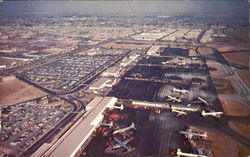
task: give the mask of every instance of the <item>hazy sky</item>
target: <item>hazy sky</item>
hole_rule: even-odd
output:
[[[240,13],[241,14],[248,14],[249,10],[249,5],[247,1],[235,0],[205,1],[193,0],[189,1],[185,0],[181,1],[180,0],[176,1],[20,1],[5,1],[0,3],[0,11],[1,15],[10,14],[14,14],[16,15],[26,13],[35,13],[40,12],[45,13],[49,13],[64,15],[73,13],[84,14],[123,14],[127,15],[134,14],[144,14],[148,15],[157,13],[168,15],[166,14],[181,13],[188,13],[192,12],[195,13],[206,12],[215,14],[219,13],[223,13],[235,15]]]

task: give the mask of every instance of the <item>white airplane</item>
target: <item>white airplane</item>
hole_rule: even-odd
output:
[[[189,91],[188,90],[184,90],[178,89],[174,87],[173,90],[173,92],[177,92],[185,94],[185,93],[189,93]]]
[[[166,96],[170,99],[167,100],[170,100],[174,102],[181,102],[181,100],[182,99],[171,96]]]
[[[135,148],[131,148],[131,146],[128,146],[125,144],[120,140],[116,137],[114,137],[114,142],[115,140],[118,144],[122,145],[120,146],[124,148],[128,151],[124,152],[125,154],[134,150],[135,150]]]
[[[132,133],[131,131],[126,131],[121,134],[127,137],[131,137]],[[118,124],[114,123],[115,129],[117,130],[121,129],[121,128]]]
[[[202,114],[202,116],[206,117],[207,116],[213,116],[219,118],[220,118],[220,116],[224,113],[222,112],[205,112],[203,109]]]
[[[123,110],[124,108],[124,106],[122,105],[120,106],[112,106],[111,109],[116,109]]]
[[[176,57],[181,60],[184,60],[185,58],[181,56]]]
[[[126,150],[130,150],[131,148],[121,141],[121,140],[116,137],[114,137],[114,141],[118,143],[120,145],[122,145],[120,146],[126,149]]]
[[[164,61],[166,62],[160,62],[163,64],[169,64],[171,62],[168,61]]]
[[[113,134],[123,133],[131,129],[136,129],[134,123],[133,123],[129,126],[124,128],[118,129],[113,132]]]
[[[181,66],[182,65],[186,65],[186,62],[179,62],[181,63],[176,63]]]
[[[99,125],[100,126],[108,126],[109,128],[113,127],[114,124],[112,120],[110,123],[101,122]]]
[[[189,157],[207,157],[209,156],[196,154],[188,153],[180,152],[182,151],[178,148],[177,151],[177,155],[178,157],[182,156]]]
[[[179,131],[179,133],[185,135],[185,137],[191,140],[193,136],[197,136],[206,138],[207,136],[207,132],[203,133],[198,133],[190,131],[192,130],[187,129],[187,131]]]
[[[200,97],[198,97],[199,100],[204,103],[208,106],[209,106],[209,103],[207,101]]]
[[[129,146],[126,145],[135,138],[132,137],[127,139],[123,141],[122,141],[116,137],[114,137],[114,141],[118,144],[115,144],[107,148],[108,149],[117,149],[122,147],[128,150],[131,149]]]
[[[176,112],[177,113],[176,117],[178,117],[182,115],[187,115],[187,113],[186,112],[174,109],[172,109],[172,112]]]
[[[194,60],[197,60],[197,57],[193,57],[190,59]]]

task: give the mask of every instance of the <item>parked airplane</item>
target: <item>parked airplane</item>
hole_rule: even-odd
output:
[[[170,100],[174,102],[181,102],[181,100],[182,99],[171,96],[166,96],[170,99],[167,100]]]
[[[178,157],[182,156],[189,157],[207,157],[209,156],[196,154],[188,153],[180,152],[182,151],[178,148],[177,151],[177,155]]]
[[[195,57],[190,58],[193,60],[197,60],[199,58]]]
[[[205,112],[203,109],[202,114],[202,116],[206,117],[207,116],[213,116],[219,118],[220,118],[220,116],[224,113],[222,112]]]
[[[172,109],[172,112],[176,112],[177,113],[176,117],[182,116],[183,115],[187,115],[187,113],[186,112],[174,109]]]
[[[190,140],[191,140],[193,136],[197,136],[206,138],[207,136],[207,132],[203,133],[198,133],[190,131],[192,130],[187,129],[187,131],[179,131],[179,133],[185,135],[185,137],[189,139]]]
[[[110,108],[115,109],[123,110],[124,108],[124,106],[123,105],[119,106],[115,106],[115,105]]]
[[[207,101],[200,97],[198,97],[199,100],[208,106],[209,106],[209,103]]]
[[[108,126],[109,128],[113,127],[114,124],[112,120],[110,123],[102,122],[98,125],[101,126]]]
[[[185,60],[184,62],[176,63],[179,65],[186,65],[186,64]]]
[[[131,137],[132,133],[131,131],[126,131],[121,134],[124,135],[126,137]],[[118,130],[122,128],[118,125],[119,124],[114,123],[115,129]]]
[[[184,90],[178,89],[174,87],[173,90],[173,92],[177,92],[185,94],[185,93],[189,93],[189,91],[188,90]]]
[[[134,123],[133,123],[129,126],[124,128],[118,129],[113,132],[113,134],[123,133],[131,129],[136,129]]]
[[[127,146],[128,143],[134,139],[134,137],[129,138],[123,141],[119,139],[116,137],[114,137],[114,142],[115,140],[116,144],[112,145],[106,149],[117,149],[122,147],[128,150],[131,149],[129,146]]]
[[[171,62],[168,61],[164,61],[166,62],[160,62],[163,64],[169,64]]]
[[[189,107],[193,104],[187,104],[188,108]]]

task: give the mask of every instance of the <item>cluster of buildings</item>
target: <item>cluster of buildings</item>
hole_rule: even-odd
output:
[[[36,26],[30,27],[22,24],[18,25],[13,24],[12,27],[2,26],[1,25],[0,29],[3,33],[3,38],[6,38],[0,42],[1,51],[1,57],[9,59],[17,59],[23,61],[28,61],[44,56],[48,56],[54,54],[68,52],[77,48],[77,45],[82,41],[76,37],[68,36],[69,34],[61,35],[58,27],[57,29],[51,26],[41,24]]]
[[[222,32],[218,33],[213,30],[215,29],[211,28],[207,30],[204,34],[200,41],[202,43],[206,43],[213,42],[213,39],[216,38],[224,38],[227,36]]]
[[[108,40],[112,40],[122,38],[147,41],[167,41],[174,42],[179,41],[183,42],[190,41],[199,41],[200,37],[199,36],[209,25],[205,22],[199,22],[199,25],[194,25],[194,19],[190,17],[163,17],[122,17],[82,16],[79,17],[76,16],[72,17],[47,17],[17,18],[8,19],[7,17],[3,19],[3,23],[0,27],[1,36],[0,37],[0,57],[9,60],[24,62],[34,61],[43,57],[64,53],[98,44]],[[213,34],[209,29],[201,40],[202,43],[211,42],[213,38],[210,36],[219,37],[226,37],[222,34]],[[17,65],[12,65],[6,64],[6,68],[10,68]],[[155,26],[158,24],[162,25],[159,27]]]
[[[156,29],[152,31],[146,32],[133,36],[132,35],[132,39],[137,40],[154,41],[160,40],[163,41],[172,41],[170,42],[177,41],[196,41],[196,40],[202,31],[202,29],[192,28],[194,29],[188,28],[179,27],[177,28],[157,29]]]
[[[183,42],[188,41],[196,41],[198,37],[202,31],[203,30],[199,29],[193,28],[194,29],[186,28],[178,28],[178,29],[170,34],[163,38],[162,37],[162,41],[179,41]]]
[[[108,17],[48,17],[38,18],[34,17],[30,19],[31,18],[16,18],[10,20],[6,17],[3,21],[7,22],[0,26],[0,33],[1,31],[0,40],[1,38],[0,46],[1,58],[12,60],[12,59],[19,60],[23,62],[33,61],[42,57],[69,52],[78,48],[81,48],[97,44],[106,40],[129,36],[129,35],[154,28],[154,26],[150,25],[141,25],[140,22],[135,22],[137,18],[127,18],[127,22],[125,26],[123,22],[121,22],[125,20],[119,17],[113,18],[111,23]],[[145,19],[141,21],[145,24],[152,22],[150,19]]]
[[[160,54],[164,51],[162,50],[164,49],[159,46],[153,46],[147,51],[147,55],[152,56],[160,56]]]
[[[130,37],[133,38],[131,39],[141,41],[139,40],[146,41],[159,41],[178,42],[199,42],[204,43],[213,42],[213,38],[226,38],[226,35],[221,31],[217,32],[213,30],[218,29],[220,29],[220,27],[212,26],[211,28],[207,29],[207,27],[199,28],[186,28],[182,26],[177,26],[179,27],[171,28],[172,27],[165,29],[167,28],[159,28],[146,32],[144,32]]]
[[[167,32],[144,32],[146,33],[142,33],[131,37],[132,39],[137,40],[143,40],[150,41],[154,41],[158,40],[167,35]]]
[[[129,68],[132,65],[136,63],[140,56],[140,54],[133,53],[128,56],[123,58],[119,63],[120,64],[110,67],[104,71],[101,75],[101,77],[97,78],[89,87],[87,92],[98,94],[106,94],[112,87],[118,83],[120,79],[125,73]]]

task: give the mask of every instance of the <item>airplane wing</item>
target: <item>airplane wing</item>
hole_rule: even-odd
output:
[[[135,139],[132,137],[127,139],[122,143],[127,144],[132,140]]]
[[[187,136],[189,140],[191,140],[193,135],[192,134],[188,134]]]
[[[115,127],[115,129],[120,129],[120,126],[118,124],[114,123]]]
[[[177,113],[176,117],[182,116],[184,114],[178,113]]]
[[[121,146],[127,150],[130,150],[130,148],[123,142],[116,137],[114,137],[114,141],[121,145]]]

